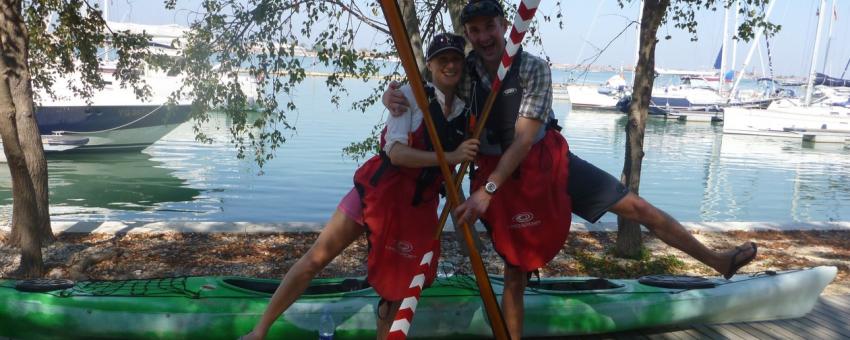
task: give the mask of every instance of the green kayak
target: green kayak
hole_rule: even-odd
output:
[[[0,336],[24,339],[110,338],[115,339],[234,339],[250,330],[261,315],[279,281],[238,277],[179,277],[141,280],[72,282],[65,280],[40,280],[30,281],[0,280]],[[836,267],[817,267],[806,269],[738,275],[729,280],[710,277],[655,276],[632,280],[585,278],[553,278],[533,279],[526,292],[525,336],[555,336],[601,333],[679,324],[737,322],[799,317],[811,311],[824,287],[836,277]],[[284,313],[271,330],[269,339],[315,339],[322,315],[331,315],[336,326],[334,339],[373,339],[378,298],[362,278],[315,279],[305,294]],[[409,336],[413,338],[449,338],[464,339],[489,337],[491,333],[473,278],[465,275],[439,277],[431,288],[425,290],[418,306]],[[494,277],[492,283],[497,295],[503,290],[499,278]]]

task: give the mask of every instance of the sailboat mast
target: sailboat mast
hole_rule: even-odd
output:
[[[849,66],[850,68],[850,60],[849,58],[842,73],[840,77],[841,78],[843,79],[848,69]]]
[[[818,59],[818,53],[821,37],[821,28],[823,27],[826,7],[826,0],[821,0],[818,23],[817,25],[815,42],[813,48],[811,63],[804,104],[807,106],[811,104],[814,83],[816,75],[816,62]]]
[[[725,81],[725,76],[727,57],[728,45],[727,47],[728,37],[728,29],[729,13],[730,9],[728,5],[725,9],[722,39],[721,56],[721,63],[719,71],[719,76],[718,93],[722,95]]]
[[[761,46],[760,42],[757,46],[758,58],[760,64],[760,68],[762,73],[762,77],[767,77],[767,74],[766,69],[764,63],[764,59],[761,47]]]
[[[755,50],[759,46],[759,42],[764,32],[763,28],[756,33],[744,62],[741,68],[742,72],[740,72],[735,81],[732,88],[727,96],[727,102],[731,100],[732,97],[735,93],[740,82],[743,77],[745,72],[743,72],[747,68]],[[771,1],[768,5],[768,7],[765,13],[765,21],[769,18],[776,1]]]
[[[735,70],[736,68],[736,61],[737,47],[738,43],[737,39],[732,39],[732,43],[731,64],[730,69]],[[736,0],[736,4],[735,8],[733,30],[737,31],[739,23],[740,0]]]
[[[639,11],[638,16],[636,20],[637,23],[635,31],[636,33],[636,46],[634,54],[634,65],[632,75],[632,83],[636,77],[635,73],[638,62],[640,47],[640,40],[641,26],[642,16],[644,4],[644,0],[640,0]]]
[[[103,19],[107,26],[108,26],[109,22],[109,0],[104,0],[103,13]],[[109,62],[111,61],[110,54],[110,45],[107,44],[103,46],[105,47],[104,60],[105,62]]]
[[[835,24],[834,21],[835,18],[833,14],[836,9],[836,0],[833,0],[832,3],[831,9],[829,12],[830,21],[828,33],[826,46],[824,58],[822,68],[822,73],[827,74],[828,59],[833,29]]]
[[[581,43],[581,47],[577,56],[574,64],[578,65],[582,61],[581,59],[586,45],[588,45],[589,37],[590,33],[594,30],[597,20],[600,14],[601,8],[604,3],[603,1],[599,1],[597,6],[594,17],[590,25],[587,29],[584,35]]]

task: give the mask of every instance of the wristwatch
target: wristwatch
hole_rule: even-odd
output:
[[[491,181],[488,181],[484,186],[484,188],[485,192],[491,195],[495,194],[496,190],[497,192],[498,187],[496,183]]]

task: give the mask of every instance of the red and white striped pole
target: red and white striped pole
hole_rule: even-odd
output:
[[[503,81],[512,64],[514,58],[528,29],[541,0],[521,0],[505,48],[499,68],[497,72],[498,78],[493,81],[490,94],[473,137],[478,138],[491,108]],[[420,297],[425,280],[425,274],[430,266],[434,252],[430,251],[424,255],[420,265],[420,273],[414,276],[409,287],[409,296],[404,299],[391,326],[388,339],[393,340],[402,340],[406,338],[413,320],[414,313]],[[437,249],[440,245],[439,241],[442,229],[442,225],[438,231],[432,249]],[[469,165],[465,163],[461,168],[461,172]],[[444,209],[449,209],[448,204]]]
[[[497,90],[501,87],[501,83],[509,70],[513,59],[518,50],[535,14],[541,0],[522,0],[517,10],[517,14],[514,19],[513,26],[506,42],[505,50],[503,54],[501,63],[497,72],[498,78],[492,85],[492,90]]]
[[[424,254],[420,264],[420,269],[418,274],[414,276],[409,286],[408,297],[404,298],[397,312],[389,332],[388,339],[393,340],[398,340],[405,339],[409,331],[418,302],[425,283],[426,278],[425,274],[430,267],[434,256],[433,250]],[[439,246],[439,241],[435,240],[431,249],[437,249]]]

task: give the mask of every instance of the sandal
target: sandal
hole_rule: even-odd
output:
[[[756,257],[757,251],[757,246],[754,242],[750,242],[750,245],[753,252],[748,256],[739,260],[738,261],[738,256],[748,249],[740,246],[736,247],[736,251],[733,254],[730,261],[730,269],[722,276],[727,280],[731,278],[742,267],[748,264]]]

